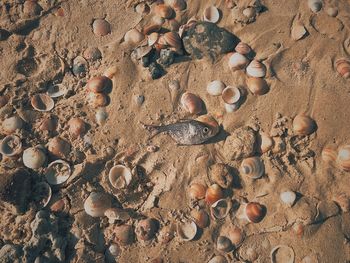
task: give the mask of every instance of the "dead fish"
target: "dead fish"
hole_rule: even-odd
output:
[[[175,140],[178,145],[195,145],[203,143],[213,137],[218,133],[218,129],[217,129],[202,122],[195,120],[183,120],[172,124],[159,126],[142,124],[144,128],[152,133],[151,138],[161,133],[165,133],[171,136]]]

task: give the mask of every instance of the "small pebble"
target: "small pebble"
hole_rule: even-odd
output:
[[[139,106],[141,106],[143,104],[145,97],[142,95],[135,95],[134,97],[135,103]]]
[[[158,63],[154,62],[152,62],[149,66],[149,68],[148,68],[152,79],[156,79],[160,78],[164,74],[164,70],[162,68]]]

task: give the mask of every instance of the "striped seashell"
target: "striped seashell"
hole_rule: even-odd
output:
[[[245,56],[237,52],[233,53],[232,54],[229,58],[228,64],[230,69],[234,70],[238,70],[243,69],[248,65],[249,61]]]
[[[350,170],[350,145],[346,145],[341,147],[338,149],[337,159],[337,163],[342,170],[349,172]]]
[[[241,164],[240,169],[239,169],[241,174],[243,174],[243,175],[253,179],[257,179],[263,176],[265,171],[264,164],[260,157],[251,157],[244,159]]]
[[[252,93],[254,95],[262,95],[266,94],[269,90],[269,88],[267,83],[264,78],[248,77],[246,83],[248,88]]]
[[[293,120],[293,130],[295,134],[300,135],[309,135],[316,131],[317,127],[316,122],[310,117],[306,115],[302,114],[298,114]]]
[[[246,71],[246,72],[249,76],[254,77],[265,77],[266,73],[266,69],[265,65],[260,62],[256,60],[254,60],[247,66]]]
[[[247,204],[246,203],[245,212],[245,213],[247,220],[253,223],[259,223],[265,217],[266,213],[266,208],[262,205],[256,202],[251,202]]]
[[[174,12],[174,11],[170,6],[163,4],[158,4],[160,5],[156,5],[154,9],[154,13],[159,16],[163,18],[167,19],[173,16]]]
[[[168,45],[175,48],[177,50],[181,49],[182,47],[182,41],[178,34],[179,33],[173,32],[169,32],[164,34],[164,39],[167,44]]]
[[[335,64],[337,72],[344,78],[346,78],[346,79],[350,77],[350,61],[344,58],[339,58],[341,59],[336,60]]]
[[[334,147],[328,145],[323,148],[321,154],[322,161],[327,164],[334,164],[336,161],[337,157],[337,153]]]
[[[220,186],[216,184],[210,185],[207,189],[205,197],[206,202],[211,205],[213,204],[224,197],[224,194]]]
[[[233,104],[237,103],[240,99],[241,97],[241,93],[239,89],[239,88],[232,86],[228,86],[223,90],[222,95],[222,97],[223,101],[227,104]]]
[[[243,42],[239,42],[235,48],[235,51],[240,54],[245,55],[249,54],[252,50],[249,45]]]
[[[189,92],[186,92],[182,95],[181,99],[181,103],[184,109],[190,113],[193,114],[197,114],[201,113],[204,109],[204,103],[201,98],[194,94]]]

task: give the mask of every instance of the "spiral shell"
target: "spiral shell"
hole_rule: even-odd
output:
[[[248,77],[246,83],[248,88],[254,96],[255,95],[262,95],[266,94],[269,90],[268,84],[267,83],[265,79],[261,78],[252,77]]]
[[[209,226],[209,217],[207,213],[207,212],[202,209],[198,210],[197,209],[193,209],[190,214],[192,218],[196,224],[197,225],[201,228],[205,228]]]
[[[222,95],[222,97],[223,101],[227,104],[234,104],[238,102],[240,100],[241,96],[241,92],[239,88],[232,86],[228,86],[223,90]]]
[[[339,58],[341,59],[336,60],[335,65],[337,71],[343,78],[348,79],[350,76],[350,62],[349,60],[344,58]]]
[[[82,119],[78,118],[73,118],[68,121],[69,130],[70,134],[74,137],[79,137],[83,135],[86,131],[87,127],[86,128],[86,124]]]
[[[93,31],[96,36],[103,36],[107,35],[111,33],[111,27],[109,23],[106,20],[102,19],[95,19],[92,25]]]
[[[206,192],[205,199],[207,203],[211,205],[213,204],[220,199],[222,199],[224,196],[224,194],[222,190],[219,185],[215,184],[209,186]]]
[[[48,183],[52,185],[59,185],[67,181],[70,176],[72,171],[71,170],[69,163],[66,162],[62,160],[57,160],[49,164],[45,172],[45,176]]]
[[[86,88],[89,92],[100,93],[109,88],[112,86],[112,82],[111,79],[105,76],[98,76],[90,79],[87,83]]]
[[[310,117],[306,115],[302,114],[298,114],[293,120],[293,131],[298,135],[309,135],[316,131],[317,127],[316,122]]]
[[[207,85],[207,91],[210,95],[214,96],[218,96],[221,95],[226,86],[225,85],[222,81],[218,80],[215,80],[211,82]]]
[[[154,9],[154,13],[159,16],[163,18],[167,19],[171,18],[174,14],[174,10],[169,6],[164,4],[158,4],[160,5],[156,5]]]
[[[111,200],[110,196],[102,192],[91,192],[88,198],[85,200],[84,205],[85,212],[89,215],[93,217],[102,217],[107,209],[111,207]]]
[[[188,220],[184,222],[179,222],[177,225],[177,233],[180,239],[184,241],[190,241],[194,239],[197,233],[198,229],[196,224],[192,221],[190,220]]]
[[[49,95],[45,94],[41,93],[43,94],[38,94],[34,95],[31,99],[31,104],[34,109],[38,111],[49,111],[53,109],[54,107],[54,101]]]
[[[132,174],[130,170],[130,169],[123,165],[117,165],[113,167],[112,167],[110,171],[109,172],[109,181],[114,188],[119,189],[127,187],[131,182],[132,180]]]
[[[6,156],[11,157],[20,154],[22,150],[22,144],[21,140],[18,136],[14,135],[7,135],[0,143],[0,153]]]
[[[193,200],[197,200],[204,199],[206,194],[207,188],[206,186],[200,183],[192,183],[189,187],[187,191],[189,198]]]
[[[253,223],[258,223],[261,221],[262,221],[266,214],[266,208],[262,205],[256,202],[251,202],[245,205],[245,212],[247,220]]]
[[[226,217],[229,213],[232,207],[232,201],[228,199],[220,199],[211,205],[210,210],[212,218],[217,219],[222,219]]]
[[[246,73],[251,77],[255,77],[259,78],[265,77],[266,73],[266,69],[265,65],[260,62],[256,60],[252,60],[254,61],[251,61],[249,65],[248,65],[246,69]]]
[[[2,126],[3,132],[7,134],[11,134],[18,130],[22,129],[24,123],[22,119],[20,117],[16,116],[12,116],[12,117],[6,119],[2,122]]]
[[[320,0],[308,0],[308,5],[312,12],[316,13],[321,10],[322,6],[322,1]]]
[[[176,50],[180,50],[182,47],[182,41],[178,34],[179,33],[173,32],[168,32],[164,34],[164,39],[167,45],[168,45],[172,47]]]
[[[38,147],[32,147],[25,150],[24,149],[22,160],[23,158],[23,164],[27,167],[33,169],[37,169],[43,166],[46,160],[46,155],[43,151],[43,150]]]
[[[220,17],[220,13],[218,9],[214,6],[210,6],[206,8],[205,9],[203,13],[203,20],[209,22],[213,23],[217,23],[219,21]]]
[[[234,248],[234,247],[230,239],[224,236],[219,236],[217,239],[216,243],[216,247],[218,251],[225,253],[227,253],[233,250]]]
[[[140,220],[136,226],[135,232],[138,240],[146,241],[150,240],[154,238],[158,229],[158,221],[152,218],[148,218],[146,219]]]
[[[231,70],[238,70],[243,69],[247,66],[249,62],[248,58],[247,58],[243,55],[237,52],[231,54],[229,58],[228,65]]]
[[[68,142],[63,139],[59,137],[55,137],[51,139],[48,144],[48,151],[54,156],[58,158],[66,159],[67,157],[70,152],[71,146]]]
[[[136,29],[132,29],[128,31],[127,31],[125,35],[124,34],[124,39],[126,43],[131,44],[137,44],[141,42],[144,38],[144,36],[141,32]]]
[[[338,150],[337,158],[336,161],[340,168],[345,171],[349,172],[350,170],[350,145],[347,145],[340,147]]]
[[[201,98],[194,94],[189,92],[186,92],[182,95],[181,99],[181,103],[184,109],[190,113],[193,114],[198,114],[204,111],[204,103]]]
[[[263,176],[265,172],[264,165],[263,161],[258,157],[250,157],[243,160],[240,167],[240,173],[243,175],[253,179],[257,179]]]
[[[250,46],[247,44],[243,42],[239,42],[235,48],[235,51],[240,54],[245,55],[249,54],[252,50]]]
[[[321,156],[323,162],[327,164],[335,164],[337,159],[337,152],[335,148],[335,147],[328,145],[322,149]]]
[[[288,190],[290,191],[285,191],[281,193],[280,194],[280,198],[283,203],[288,206],[291,207],[293,206],[296,200],[297,196],[295,192]]]

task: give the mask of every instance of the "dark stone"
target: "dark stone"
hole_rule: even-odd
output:
[[[217,26],[216,24],[208,22],[198,22],[193,25],[187,29],[184,33],[184,37],[182,38],[185,50],[195,59],[201,59],[205,57],[209,58],[213,63],[217,60],[221,54],[232,52],[237,44],[239,43],[239,39],[234,35],[228,31],[224,29]]]
[[[160,54],[160,56],[157,62],[162,65],[166,67],[167,67],[174,63],[175,56],[175,52],[169,49],[161,49]]]
[[[0,41],[6,40],[11,34],[11,33],[3,29],[0,29]]]
[[[158,63],[154,62],[152,62],[149,66],[149,68],[148,68],[151,75],[152,79],[157,79],[163,76],[165,73],[163,69]]]
[[[144,67],[148,67],[150,64],[150,58],[147,56],[145,56],[140,59],[142,67],[143,66]]]

